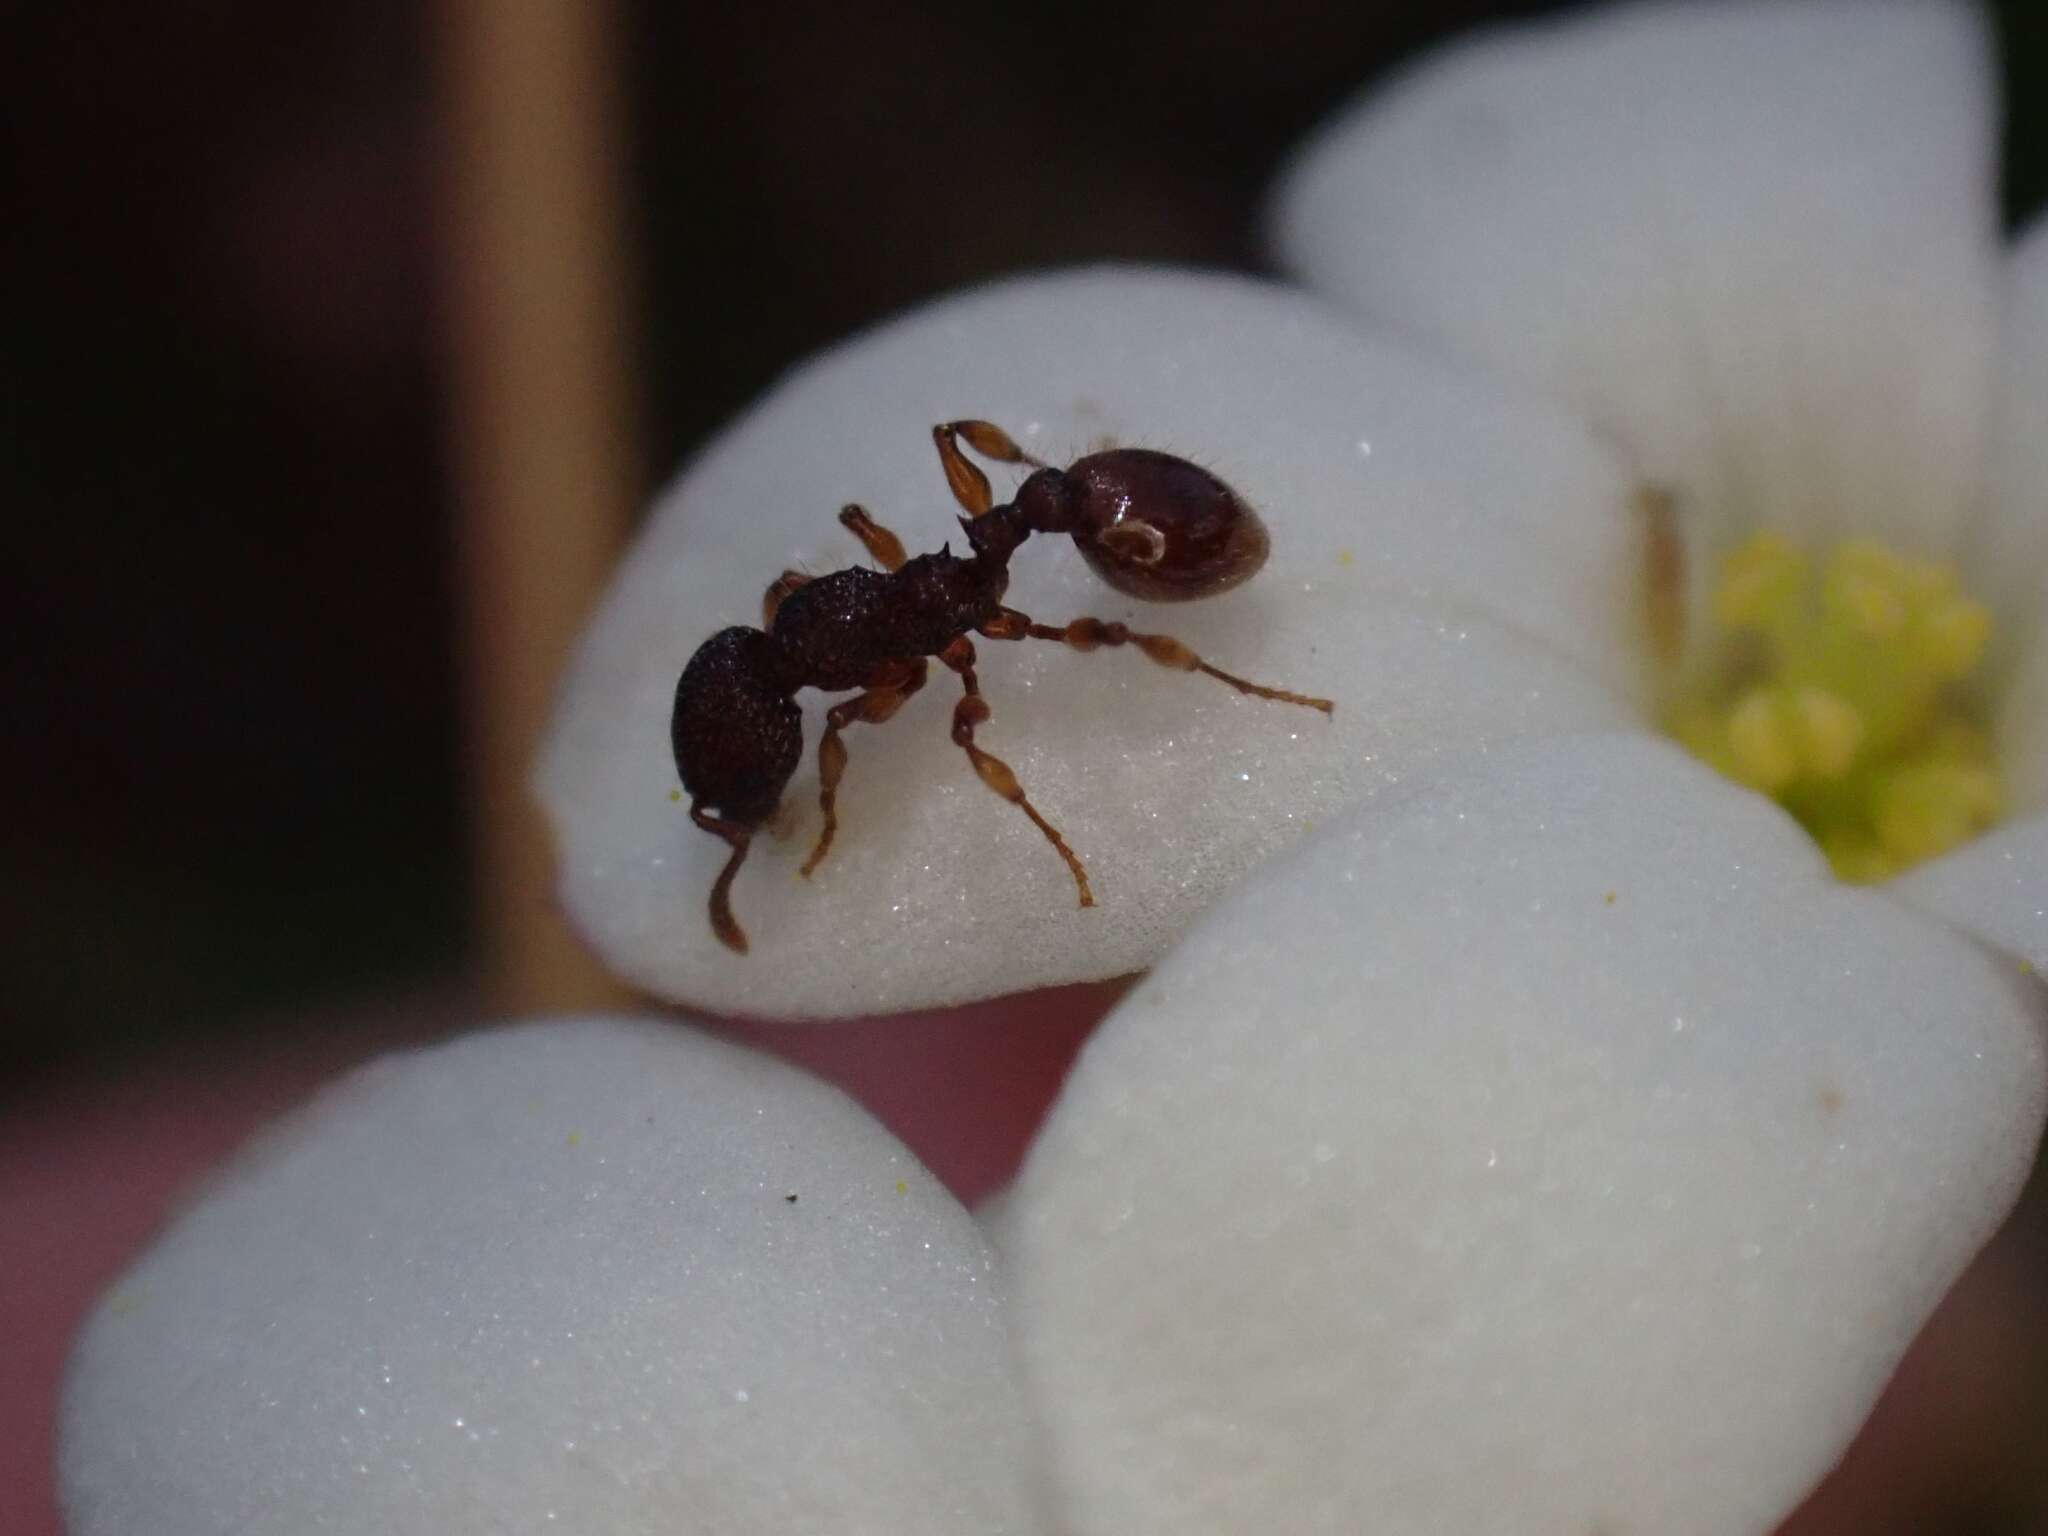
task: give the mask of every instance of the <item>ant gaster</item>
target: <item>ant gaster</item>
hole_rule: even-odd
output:
[[[1085,868],[1052,824],[1032,805],[1010,767],[975,743],[975,728],[991,717],[978,685],[971,632],[996,641],[1053,640],[1082,651],[1132,644],[1161,666],[1208,674],[1243,693],[1332,712],[1332,702],[1256,684],[1210,666],[1178,640],[1091,618],[1049,626],[1003,604],[1011,555],[1033,533],[1070,535],[1096,572],[1120,591],[1151,600],[1189,599],[1221,592],[1248,579],[1266,560],[1269,540],[1257,515],[1222,481],[1189,461],[1153,449],[1115,448],[1089,454],[1061,471],[1033,458],[990,422],[969,420],[936,425],[932,432],[971,553],[940,552],[907,559],[901,541],[854,504],[839,517],[882,569],[849,568],[818,577],[786,570],[764,594],[763,628],[732,627],[715,634],[692,655],[677,685],[671,728],[673,752],[696,824],[733,849],[709,895],[710,927],[729,948],[744,953],[748,943],[730,908],[730,889],[755,831],[775,812],[803,751],[797,690],[861,691],[829,709],[818,753],[823,828],[801,872],[808,877],[829,851],[836,831],[835,794],[848,758],[840,734],[855,722],[886,722],[925,683],[929,656],[959,675],[965,689],[953,712],[952,735],[984,783],[1027,815],[1066,862],[1084,908],[1094,904]],[[984,458],[1032,467],[1010,503],[995,505],[989,480],[961,451],[961,440]]]

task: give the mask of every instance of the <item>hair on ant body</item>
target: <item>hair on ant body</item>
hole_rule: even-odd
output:
[[[1095,904],[1083,863],[1028,798],[1009,765],[976,744],[975,728],[991,717],[978,683],[972,634],[1001,641],[1052,640],[1082,651],[1132,645],[1161,666],[1208,675],[1246,694],[1332,713],[1333,702],[1253,683],[1209,665],[1178,640],[1089,617],[1049,626],[1003,604],[1012,554],[1034,533],[1069,535],[1094,570],[1119,591],[1154,601],[1200,598],[1236,587],[1263,566],[1270,545],[1259,517],[1220,479],[1181,457],[1142,448],[1112,448],[1086,455],[1063,470],[1044,465],[988,421],[964,420],[934,426],[933,436],[970,550],[907,557],[900,541],[855,504],[842,509],[840,520],[882,569],[852,567],[816,577],[786,570],[764,594],[762,628],[737,626],[715,633],[692,655],[678,682],[671,723],[672,748],[695,824],[725,841],[733,850],[709,893],[709,917],[714,934],[735,952],[746,953],[747,939],[731,911],[730,890],[756,830],[774,813],[803,753],[798,690],[859,691],[829,709],[818,749],[822,830],[801,871],[807,878],[828,853],[836,833],[836,791],[848,759],[841,735],[850,724],[887,722],[926,682],[929,657],[960,676],[963,687],[950,732],[983,783],[1024,812],[1067,864],[1083,907]],[[962,453],[961,441],[987,459],[1032,467],[1011,502],[996,505],[988,478]]]

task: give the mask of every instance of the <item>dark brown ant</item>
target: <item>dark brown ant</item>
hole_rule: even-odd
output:
[[[1132,644],[1161,666],[1207,674],[1247,694],[1333,712],[1333,702],[1256,684],[1210,666],[1178,640],[1091,618],[1046,626],[1003,604],[1011,555],[1032,533],[1069,534],[1091,566],[1113,587],[1140,598],[1177,601],[1220,593],[1248,579],[1265,561],[1270,546],[1261,520],[1224,482],[1185,459],[1149,449],[1115,448],[1089,454],[1062,471],[1045,465],[988,422],[968,419],[934,426],[934,439],[972,554],[962,557],[943,549],[908,560],[900,540],[854,504],[839,516],[883,570],[851,568],[816,577],[788,570],[766,589],[762,629],[738,626],[715,633],[690,659],[677,685],[671,728],[674,755],[696,824],[733,848],[708,899],[711,929],[732,950],[745,953],[748,940],[730,911],[729,891],[755,831],[774,813],[803,750],[797,690],[862,691],[830,708],[818,753],[823,830],[801,871],[807,878],[827,854],[836,832],[835,794],[848,757],[840,735],[850,724],[885,722],[925,684],[929,656],[960,675],[965,693],[953,712],[952,735],[985,785],[1021,809],[1065,860],[1084,908],[1095,904],[1083,864],[1027,797],[1009,765],[975,744],[975,727],[991,717],[978,685],[971,632],[993,640],[1053,639],[1081,651]],[[1032,467],[1011,502],[996,506],[988,478],[961,452],[960,440],[987,459]]]

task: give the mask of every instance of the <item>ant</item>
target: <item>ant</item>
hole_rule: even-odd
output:
[[[710,637],[692,656],[678,681],[671,724],[672,748],[696,825],[724,840],[733,850],[709,894],[710,927],[727,948],[745,954],[748,940],[731,912],[729,892],[755,831],[774,813],[803,752],[797,690],[861,691],[829,709],[818,753],[823,828],[801,872],[807,878],[828,853],[836,832],[836,792],[848,758],[840,734],[853,723],[885,723],[924,685],[931,656],[960,677],[965,693],[954,709],[951,732],[983,783],[1030,818],[1068,865],[1084,908],[1095,904],[1084,867],[1056,828],[1034,808],[1009,765],[977,745],[974,730],[992,714],[979,689],[971,632],[995,641],[1052,640],[1081,651],[1132,644],[1160,666],[1210,675],[1243,693],[1333,713],[1333,702],[1256,684],[1209,665],[1178,640],[1087,617],[1055,627],[1003,605],[1011,555],[1032,533],[1068,534],[1097,573],[1121,592],[1152,600],[1190,599],[1221,592],[1244,582],[1262,566],[1270,549],[1263,523],[1225,482],[1183,458],[1144,448],[1113,448],[1088,454],[1062,470],[1045,465],[986,420],[937,424],[932,435],[972,553],[937,552],[907,559],[902,542],[858,505],[847,505],[838,518],[882,569],[848,568],[817,577],[787,569],[764,594],[762,627],[731,626]],[[1031,468],[1010,502],[996,505],[988,478],[962,453],[961,441],[986,459]]]

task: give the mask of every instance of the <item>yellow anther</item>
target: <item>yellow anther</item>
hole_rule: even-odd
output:
[[[1904,563],[1902,589],[1910,602],[1920,608],[1930,607],[1956,594],[1960,587],[1959,577],[1952,563],[1941,561],[1910,561]]]
[[[1892,585],[1860,573],[1845,573],[1829,584],[1828,595],[1830,613],[1864,639],[1882,639],[1897,633],[1904,627],[1909,609],[1902,595]]]
[[[1666,730],[1718,772],[1782,800],[1810,831],[1844,880],[1877,880],[1957,846],[1995,822],[2003,810],[2002,784],[1988,732],[1971,712],[1981,704],[1977,691],[1946,686],[1966,680],[1981,664],[1991,641],[1990,613],[1965,593],[1951,564],[1902,556],[1871,540],[1847,541],[1813,562],[1780,535],[1763,532],[1723,559],[1712,612],[1726,640],[1717,653],[1700,657],[1660,712]]]
[[[1736,772],[1742,782],[1771,794],[1788,786],[1798,774],[1799,760],[1776,699],[1768,690],[1756,689],[1745,695],[1729,713],[1727,725],[1728,742]]]
[[[1919,650],[1927,664],[1944,680],[1954,680],[1969,675],[1982,659],[1991,628],[1990,612],[1981,604],[1964,597],[1951,597],[1937,602],[1922,616],[1918,629]]]
[[[1731,629],[1762,627],[1783,615],[1795,602],[1806,580],[1806,563],[1802,554],[1783,537],[1769,532],[1757,534],[1722,561],[1721,578],[1714,594],[1715,618],[1723,627]]]
[[[1993,767],[1993,745],[1988,731],[1962,718],[1952,716],[1942,720],[1927,736],[1922,755],[1929,762],[1989,769]]]
[[[1835,692],[1806,686],[1793,692],[1791,703],[1801,764],[1810,777],[1825,780],[1840,779],[1852,768],[1867,732],[1861,712]]]
[[[2002,796],[1996,777],[1988,770],[1933,764],[1902,769],[1876,792],[1874,810],[1878,836],[1885,849],[1904,865],[1920,862],[1955,848],[1991,824],[2001,809]]]

